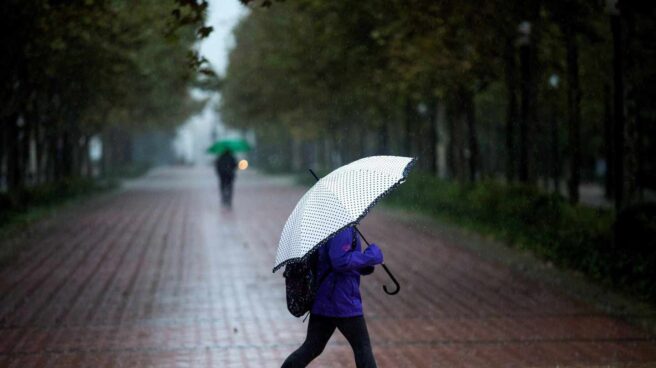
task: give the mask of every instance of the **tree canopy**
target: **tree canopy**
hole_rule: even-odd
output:
[[[44,0],[7,0],[0,5],[2,21],[2,56],[0,60],[0,94],[6,102],[0,111],[2,147],[0,151],[0,163],[5,162],[4,176],[10,189],[23,187],[26,181],[39,182],[82,173],[88,159],[88,141],[91,136],[101,134],[104,139],[107,164],[129,158],[130,137],[132,133],[151,129],[170,130],[202,107],[202,101],[193,101],[188,90],[198,79],[198,70],[205,66],[194,49],[197,38],[206,36],[212,29],[203,24],[207,2],[181,1],[163,3],[155,0],[137,1],[82,0],[66,1]],[[30,145],[36,143],[36,157],[30,158]],[[30,160],[36,161],[36,172],[28,166]],[[123,157],[112,157],[112,148]]]
[[[455,1],[395,1],[340,2],[300,0],[276,2],[242,1],[252,8],[234,31],[235,40],[222,88],[220,111],[228,125],[253,129],[260,140],[262,164],[290,169],[310,165],[331,167],[364,154],[389,153],[420,156],[421,167],[443,176],[470,181],[499,176],[528,183],[568,181],[571,201],[577,201],[580,181],[606,180],[608,195],[614,196],[612,187],[628,182],[633,196],[645,188],[654,188],[654,172],[642,152],[654,152],[653,141],[631,139],[615,145],[613,128],[630,137],[650,132],[644,122],[653,120],[652,108],[638,101],[654,93],[644,83],[654,77],[654,54],[646,45],[653,41],[654,7],[631,1],[618,1],[619,13],[597,1],[585,0],[558,2],[527,1],[492,1],[474,4]],[[618,19],[624,32],[619,46],[614,43],[613,19]],[[612,96],[619,95],[638,109],[625,111]],[[622,70],[613,69],[613,61],[626,60]],[[618,73],[625,84],[625,88],[616,81]],[[600,161],[609,169],[599,172]],[[613,110],[624,111],[613,118]]]

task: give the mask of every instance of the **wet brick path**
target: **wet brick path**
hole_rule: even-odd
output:
[[[304,190],[278,180],[247,173],[238,178],[234,210],[228,213],[219,208],[217,186],[210,169],[158,169],[143,179],[129,184],[123,192],[80,205],[78,211],[30,238],[33,244],[14,264],[0,271],[0,367],[276,367],[303,340],[306,325],[286,312],[281,274],[271,275],[273,257],[283,222]],[[606,316],[553,290],[512,274],[509,270],[450,243],[439,232],[399,221],[379,209],[372,212],[361,227],[370,240],[378,241],[404,289],[394,297],[382,293],[383,271],[362,280],[365,311],[379,367],[656,367],[656,341],[640,330]],[[321,357],[313,363],[314,367],[354,367],[352,354],[344,338],[337,332]]]

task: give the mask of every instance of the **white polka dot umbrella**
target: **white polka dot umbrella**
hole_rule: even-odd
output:
[[[287,264],[302,261],[344,228],[358,223],[377,202],[381,198],[406,180],[407,175],[416,160],[408,157],[390,156],[373,156],[360,159],[339,168],[319,180],[299,201],[284,226],[277,250],[273,272]]]

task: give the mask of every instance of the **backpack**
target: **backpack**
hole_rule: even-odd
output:
[[[303,261],[293,263],[286,265],[283,275],[285,279],[287,307],[290,313],[296,317],[301,317],[310,311],[314,302],[316,294],[320,286],[326,278],[333,270],[331,264],[328,270],[324,273],[320,279],[317,279],[317,267],[319,256],[319,250],[316,250],[308,257]],[[352,249],[355,249],[355,243],[356,239],[354,235],[352,242]]]

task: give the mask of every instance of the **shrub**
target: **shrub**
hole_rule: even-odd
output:
[[[652,302],[656,302],[656,212],[656,204],[646,204],[628,209],[618,215],[616,223],[613,211],[570,204],[559,195],[544,192],[535,187],[517,184],[507,185],[493,181],[483,181],[474,185],[469,184],[463,185],[418,173],[391,195],[387,202],[394,205],[412,209],[492,235],[514,246],[530,250],[540,257],[561,266],[580,271],[591,278]]]

